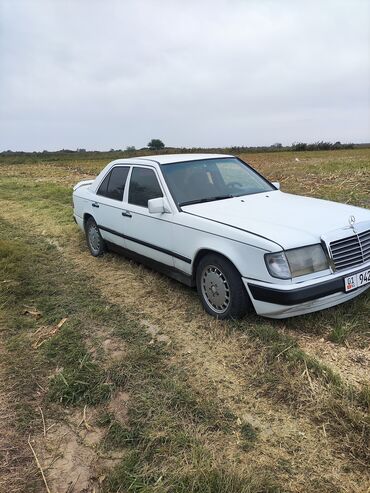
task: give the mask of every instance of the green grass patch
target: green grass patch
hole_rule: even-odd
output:
[[[95,405],[107,401],[112,393],[112,385],[107,382],[105,373],[98,365],[87,358],[77,366],[69,367],[63,370],[51,379],[49,386],[49,397],[52,401],[56,401],[68,405],[84,404]]]
[[[253,448],[254,445],[257,440],[258,436],[258,431],[254,426],[249,423],[243,423],[241,427],[240,432],[242,439],[242,448],[247,451]]]
[[[342,323],[338,324],[332,328],[328,336],[328,339],[333,342],[340,344],[342,344],[347,340],[349,335],[353,332],[354,328],[353,324],[347,323]]]
[[[212,468],[210,458],[198,461],[193,469],[176,475],[171,471],[159,477],[153,470],[143,474],[144,467],[142,455],[132,451],[114,471],[105,484],[103,491],[107,493],[117,493],[121,491],[131,491],[135,493],[280,493],[287,491],[278,486],[267,470],[265,476],[240,474],[235,466],[226,469],[225,467]],[[200,450],[199,456],[204,457],[204,452]],[[183,465],[184,470],[187,465]]]

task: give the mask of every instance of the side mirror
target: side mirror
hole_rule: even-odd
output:
[[[170,213],[171,211],[167,201],[164,197],[158,197],[160,198],[156,198],[148,200],[148,210],[150,214],[155,214]]]
[[[273,185],[279,190],[280,190],[280,182],[272,182]]]

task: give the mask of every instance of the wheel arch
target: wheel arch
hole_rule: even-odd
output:
[[[196,254],[196,255],[192,263],[192,282],[195,286],[196,275],[197,269],[200,262],[202,258],[204,258],[206,255],[211,254],[217,255],[223,258],[232,264],[233,266],[239,273],[241,275],[239,270],[233,261],[226,255],[214,249],[208,248],[201,248]]]
[[[83,221],[84,229],[86,228],[86,224],[89,218],[93,218],[95,221],[95,219],[92,214],[88,213],[84,213],[83,217]]]

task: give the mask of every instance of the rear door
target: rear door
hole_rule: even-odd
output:
[[[125,225],[122,214],[124,212],[123,203],[123,198],[128,175],[130,170],[130,166],[114,166],[103,179],[96,193],[96,201],[92,203],[92,207],[93,215],[97,223],[103,238],[108,241],[124,247],[126,246],[124,237],[125,233]]]

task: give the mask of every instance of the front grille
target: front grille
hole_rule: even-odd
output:
[[[356,233],[352,236],[333,241],[329,244],[331,254],[336,270],[346,269],[354,266],[362,264],[370,260],[370,230],[359,233]]]

